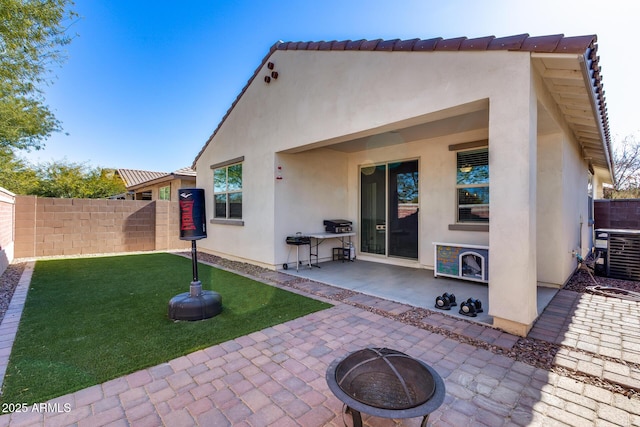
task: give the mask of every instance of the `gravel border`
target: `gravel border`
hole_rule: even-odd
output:
[[[26,262],[20,262],[18,263],[10,264],[5,271],[0,277],[0,324],[2,321],[5,314],[8,309],[15,290],[18,284],[20,278],[26,266]]]

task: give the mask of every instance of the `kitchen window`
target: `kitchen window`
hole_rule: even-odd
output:
[[[219,167],[212,166],[213,171],[214,203],[214,218],[225,220],[242,220],[242,214],[243,195],[242,188],[242,176],[243,162],[229,164],[225,164]]]
[[[489,175],[488,148],[482,148],[473,150],[457,152],[456,175],[456,189],[457,223],[489,223]]]

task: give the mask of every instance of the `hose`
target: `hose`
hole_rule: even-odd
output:
[[[585,290],[594,294],[609,297],[615,297],[627,300],[640,302],[640,293],[626,290],[620,288],[601,286],[588,286]]]

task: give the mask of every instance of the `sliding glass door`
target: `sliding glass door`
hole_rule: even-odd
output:
[[[414,259],[418,259],[418,208],[419,204],[418,181],[418,160],[388,163],[379,165],[362,167],[360,172],[361,202],[360,232],[361,236],[361,252],[388,256]]]

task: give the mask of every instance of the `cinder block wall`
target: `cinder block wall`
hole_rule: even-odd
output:
[[[155,201],[156,214],[155,239],[156,250],[161,250],[181,248],[191,248],[191,241],[183,241],[179,239],[180,231],[180,213],[178,201]]]
[[[178,218],[173,218],[164,212],[178,209],[177,202],[160,202],[163,206],[158,211],[156,201],[39,198],[34,196],[17,196],[15,207],[16,216],[15,235],[15,258],[66,255],[94,254],[139,251],[176,249],[189,248],[189,242],[180,241],[178,231]],[[172,209],[172,204],[177,205]]]
[[[6,267],[10,264],[14,257],[14,213],[15,195],[4,188],[0,188],[0,275],[5,271]]]
[[[596,229],[600,228],[619,229],[629,229],[640,230],[640,199],[615,199],[611,200],[598,200],[594,201],[594,225]]]

